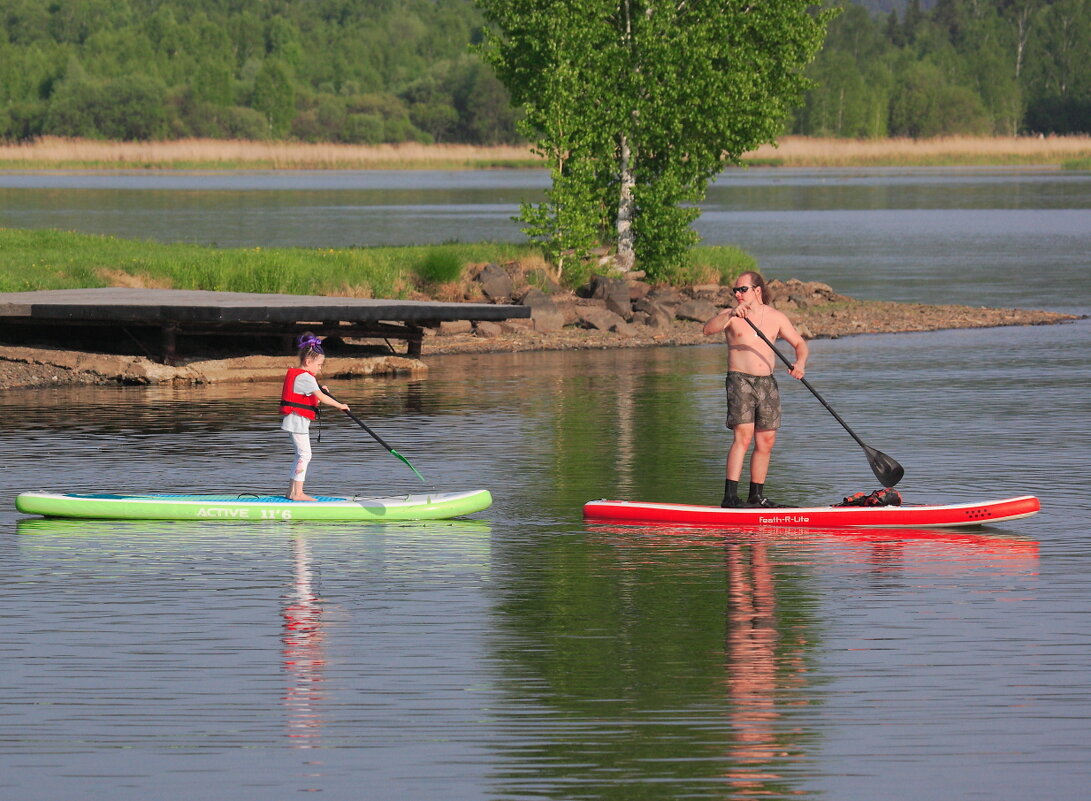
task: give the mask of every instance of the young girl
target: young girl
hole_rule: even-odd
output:
[[[319,387],[316,377],[322,368],[325,358],[320,339],[310,332],[305,332],[296,340],[299,351],[299,368],[289,368],[285,377],[280,402],[280,412],[283,417],[281,429],[290,433],[296,452],[296,459],[287,496],[291,501],[314,501],[314,498],[305,494],[303,488],[306,472],[311,456],[309,433],[310,421],[317,418],[319,402],[347,412],[348,406],[333,399]]]

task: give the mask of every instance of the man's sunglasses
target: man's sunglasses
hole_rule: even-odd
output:
[[[739,286],[733,288],[732,291],[734,293],[739,293],[743,294],[756,287],[750,286]]]

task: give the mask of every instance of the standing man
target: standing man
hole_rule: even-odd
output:
[[[773,374],[776,358],[772,350],[751,327],[751,322],[773,343],[781,337],[794,348],[796,360],[789,374],[798,379],[803,379],[809,351],[807,345],[786,315],[765,303],[766,287],[763,277],[758,272],[748,271],[737,277],[733,290],[737,306],[725,308],[705,324],[703,331],[706,336],[723,331],[728,348],[728,370],[726,379],[727,409],[726,426],[733,430],[734,438],[727,457],[725,492],[721,507],[775,507],[780,506],[764,497],[764,485],[781,418],[781,407],[778,388]],[[753,442],[754,448],[750,463],[750,490],[745,504],[738,496],[738,486],[746,453]]]

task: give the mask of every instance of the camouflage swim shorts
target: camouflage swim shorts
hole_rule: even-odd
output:
[[[728,372],[726,377],[727,411],[726,426],[730,428],[743,423],[754,423],[757,430],[774,430],[780,428],[781,416],[781,406],[777,382],[772,375],[759,376],[738,372]]]

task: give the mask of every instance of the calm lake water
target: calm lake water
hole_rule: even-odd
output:
[[[261,388],[72,388],[0,393],[10,425],[0,432],[0,460],[9,476],[0,495],[0,617],[7,635],[0,674],[0,799],[282,799],[313,791],[336,799],[673,799],[677,798],[952,799],[1083,799],[1091,776],[1091,657],[1088,464],[1091,321],[1062,325],[858,337],[813,342],[808,378],[860,435],[907,467],[900,488],[908,502],[951,502],[1030,493],[1042,498],[1043,513],[1026,520],[963,532],[734,532],[586,525],[579,509],[589,498],[616,497],[715,503],[722,491],[723,346],[434,358],[428,378],[339,383],[356,411],[439,488],[489,487],[496,505],[473,520],[401,525],[75,522],[21,518],[11,503],[21,489],[278,490],[292,455]],[[1067,175],[1007,173],[750,171],[740,196],[714,189],[703,226],[725,226],[774,273],[822,278],[848,294],[1091,311],[1087,274],[1091,240],[1091,181]],[[862,451],[805,389],[784,378],[785,419],[768,485],[769,496],[788,503],[826,503],[875,484]],[[414,489],[420,481],[355,426],[330,419],[317,450],[307,488],[324,493]],[[512,174],[462,174],[470,191],[501,191]],[[77,219],[83,189],[66,189]]]

